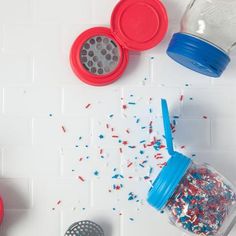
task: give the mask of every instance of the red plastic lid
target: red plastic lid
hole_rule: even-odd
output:
[[[157,45],[164,37],[167,31],[168,25],[168,19],[166,11],[164,5],[158,0],[121,0],[117,5],[112,13],[111,24],[112,29],[114,36],[119,42],[123,46],[129,50],[140,51],[149,49]]]

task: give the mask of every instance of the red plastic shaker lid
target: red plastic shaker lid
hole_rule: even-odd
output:
[[[168,17],[164,5],[158,0],[121,0],[116,6],[112,14],[111,21],[111,25],[114,36],[121,45],[129,50],[140,51],[146,50],[151,48],[157,45],[164,37],[167,31],[168,25]]]

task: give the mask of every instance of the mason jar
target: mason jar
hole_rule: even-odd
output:
[[[156,179],[153,183],[151,189],[149,190],[147,200],[149,204],[159,211],[167,214],[170,222],[184,232],[190,235],[209,236],[227,236],[236,222],[236,189],[232,183],[216,170],[208,164],[203,163],[199,163],[192,159],[178,152],[174,151],[168,109],[166,100],[162,100],[162,108],[164,125],[166,142],[167,142],[167,149],[171,157]]]
[[[182,19],[180,32],[174,34],[167,50],[168,55],[177,62],[192,70],[211,77],[220,77],[230,61],[230,54],[236,45],[236,0],[192,0],[188,6]]]

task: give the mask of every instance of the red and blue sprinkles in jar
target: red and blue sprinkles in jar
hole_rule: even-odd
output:
[[[228,180],[207,164],[201,164],[197,163],[188,157],[175,151],[173,145],[172,131],[167,104],[166,100],[162,100],[162,106],[163,120],[168,153],[169,153],[171,157],[162,170],[154,182],[148,194],[148,199],[149,204],[159,211],[167,213],[172,224],[185,231],[193,235],[208,236],[218,236],[222,235],[227,236],[235,223],[236,215],[236,193],[235,188]]]
[[[231,187],[225,183],[224,178],[212,170],[209,166],[198,168],[198,166],[193,164],[189,169],[182,182],[171,199],[170,200],[167,205],[167,209],[172,213],[171,221],[178,226],[198,235],[216,235],[224,223],[229,213],[230,209],[236,202],[236,195]]]

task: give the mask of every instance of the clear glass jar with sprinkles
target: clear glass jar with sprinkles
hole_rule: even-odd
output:
[[[211,77],[220,77],[230,61],[230,53],[236,45],[236,0],[192,0],[188,6],[186,11],[182,19],[180,32],[175,34],[174,35],[170,43],[167,53],[170,57],[179,63],[192,70]]]
[[[210,236],[227,236],[236,222],[236,189],[227,179],[213,168],[207,164],[200,164],[194,161],[180,153],[174,151],[173,147],[168,110],[166,101],[162,100],[163,117],[168,151],[171,157],[154,182],[153,185],[148,194],[148,201],[154,208],[167,214],[171,223],[191,235]]]

